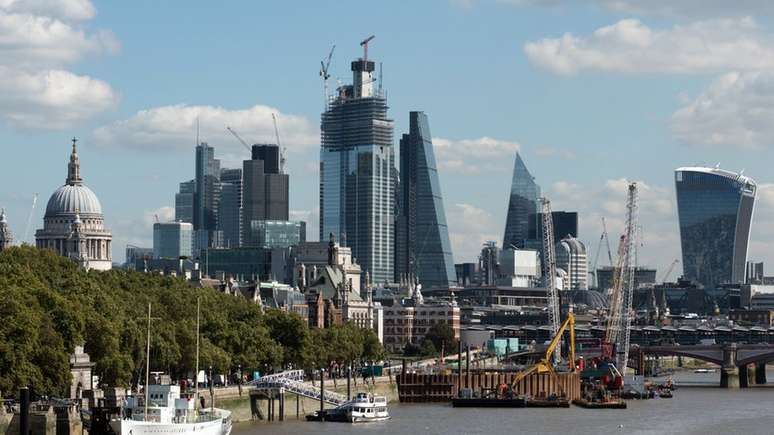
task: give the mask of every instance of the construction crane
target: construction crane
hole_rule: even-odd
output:
[[[626,211],[626,222],[625,231],[619,240],[617,264],[614,269],[613,285],[610,294],[609,312],[604,341],[602,345],[602,359],[614,362],[616,369],[620,374],[624,373],[627,365],[630,342],[630,331],[632,319],[632,304],[634,292],[634,282],[636,250],[637,246],[635,242],[637,229],[637,183],[630,183],[628,187]]]
[[[226,126],[226,129],[250,152],[251,148],[246,141],[245,141],[237,134],[235,130],[233,130],[230,126]]]
[[[670,265],[667,270],[664,274],[661,279],[661,282],[666,282],[666,279],[670,276],[674,269],[676,265],[680,262],[679,259],[675,259]]]
[[[560,343],[563,335],[565,331],[569,331],[569,336],[570,344],[569,348],[568,367],[571,372],[575,372],[575,346],[574,323],[574,317],[573,313],[568,313],[567,317],[554,335],[545,352],[544,356],[536,363],[516,375],[512,382],[512,389],[515,390],[518,384],[526,377],[534,373],[540,374],[544,373],[555,374],[554,363],[552,360],[552,354],[559,349]]]
[[[328,55],[326,60],[321,60],[321,69],[319,73],[323,80],[324,98],[324,110],[327,111],[328,107],[329,98],[328,87],[328,79],[331,77],[329,73],[329,68],[333,53],[335,49],[335,43],[331,49]]]
[[[552,334],[556,334],[559,328],[560,314],[558,291],[556,287],[556,275],[555,252],[553,222],[550,202],[546,197],[540,198],[542,211],[543,237],[543,253],[546,273],[545,276],[545,283],[547,294],[547,303],[548,325]],[[561,358],[560,349],[558,349],[554,357],[557,361]]]
[[[630,340],[630,331],[632,320],[632,308],[634,292],[635,259],[637,246],[635,242],[637,227],[638,192],[636,183],[629,183],[628,190],[626,212],[626,223],[624,236],[623,257],[621,263],[620,278],[622,282],[622,296],[619,335],[616,345],[616,368],[623,374],[627,368]]]
[[[281,145],[279,133],[278,128],[277,117],[275,113],[272,113],[273,122],[277,144],[280,150],[280,173],[285,174],[285,168],[286,158],[285,156],[286,152],[286,148]]]
[[[601,234],[597,248],[592,270],[593,277],[598,288],[599,284],[597,274],[599,257],[601,252],[603,240],[605,242],[610,266],[612,267],[614,266],[610,246],[608,233],[606,227],[606,222],[604,217],[601,217],[603,230]],[[607,290],[605,289],[599,289],[602,290]]]
[[[360,43],[360,44],[364,49],[363,64],[367,63],[368,47],[368,43],[375,38],[375,35],[371,35]]]
[[[26,243],[28,239],[29,233],[31,226],[32,220],[36,206],[38,195],[36,192],[33,197],[31,208],[28,217],[26,225],[24,234],[24,238],[22,239],[22,243]]]

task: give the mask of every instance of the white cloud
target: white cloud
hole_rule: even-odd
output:
[[[583,71],[599,71],[637,74],[642,73],[711,73],[732,70],[755,70],[774,69],[774,38],[769,34],[763,32],[751,17],[734,19],[716,19],[675,26],[666,30],[653,29],[634,19],[624,19],[612,25],[597,29],[590,36],[577,36],[567,33],[557,38],[547,38],[526,43],[523,49],[531,63],[559,75],[573,75]]]
[[[74,123],[87,119],[99,113],[113,108],[118,102],[118,96],[107,83],[87,76],[76,75],[64,70],[50,70],[34,73],[28,73],[0,65],[0,76],[4,77],[0,82],[0,112],[4,118],[19,127],[33,129],[59,129],[66,128]]]
[[[90,0],[0,0],[0,11],[12,13],[26,13],[38,15],[43,15],[56,17],[67,20],[88,20],[93,18],[96,14],[96,10]]]
[[[106,82],[84,75],[80,75],[64,70],[63,66],[74,63],[89,55],[104,53],[115,53],[119,48],[119,43],[110,31],[104,30],[88,33],[80,21],[92,19],[96,12],[89,0],[0,0],[0,110],[0,117],[15,127],[31,129],[64,129],[104,111],[114,108],[118,100],[117,94]]]
[[[533,149],[534,154],[539,157],[548,158],[557,158],[567,160],[574,160],[577,158],[577,154],[573,151],[568,149],[556,147],[544,146],[538,146]]]
[[[475,174],[487,171],[506,169],[510,166],[500,164],[498,158],[505,157],[511,158],[520,148],[519,142],[502,140],[485,136],[475,139],[469,139],[455,140],[436,137],[432,139],[437,163],[439,170],[444,170],[460,172],[466,174]]]
[[[592,264],[597,254],[599,239],[602,232],[602,217],[605,217],[613,256],[615,257],[618,239],[624,228],[625,220],[627,192],[629,181],[624,179],[610,179],[599,185],[581,185],[562,181],[552,184],[546,193],[552,201],[553,210],[577,211],[579,215],[579,230],[580,238],[586,245],[589,252],[589,260]],[[638,221],[641,228],[641,244],[638,255],[639,265],[655,267],[664,272],[674,258],[680,258],[681,254],[676,212],[674,205],[674,193],[671,189],[638,181]],[[603,244],[598,266],[608,264],[606,249]]]
[[[484,241],[497,241],[500,245],[502,237],[502,223],[497,222],[492,214],[485,210],[466,203],[455,203],[447,209],[447,220],[452,248],[456,262],[476,262]]]
[[[576,0],[497,0],[498,3],[504,3],[519,6],[542,6],[552,8],[564,8],[570,6],[584,5],[603,8],[610,11],[628,14],[635,14],[652,15],[677,18],[696,18],[759,15],[765,15],[774,14],[774,4],[769,0],[738,0],[734,1],[724,0],[587,0],[583,2]],[[452,0],[453,4],[470,8],[477,0]]]
[[[113,258],[115,262],[123,262],[125,259],[125,249],[127,245],[132,245],[141,247],[152,248],[153,240],[153,225],[156,221],[156,216],[160,222],[168,222],[174,220],[174,207],[170,206],[160,206],[155,209],[145,209],[142,214],[131,217],[123,216],[113,217],[108,215],[106,224],[113,234]]]
[[[94,130],[95,139],[98,145],[158,150],[164,147],[175,149],[189,149],[195,145],[195,138],[198,118],[201,141],[209,142],[224,150],[224,160],[230,159],[225,155],[231,152],[242,156],[247,150],[226,130],[226,126],[232,127],[248,144],[257,143],[276,143],[271,113],[278,114],[281,143],[291,151],[304,151],[319,143],[318,126],[302,116],[281,113],[276,109],[268,106],[258,105],[245,109],[232,110],[221,107],[178,104],[142,110],[127,119],[117,121]],[[242,160],[235,157],[236,161]]]
[[[671,124],[674,135],[683,143],[706,145],[723,145],[747,147],[762,147],[774,144],[774,126],[771,122],[774,117],[774,72],[752,72],[746,73],[732,72],[718,78],[696,98],[677,110],[671,117]]]

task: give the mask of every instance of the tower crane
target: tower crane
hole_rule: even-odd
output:
[[[556,275],[555,252],[553,224],[550,200],[544,197],[540,199],[542,211],[543,235],[543,252],[546,272],[545,281],[548,301],[547,302],[548,325],[551,329],[551,334],[556,335],[559,329],[560,313],[558,291],[556,287]],[[554,357],[557,362],[560,358],[561,345],[556,350]]]
[[[242,139],[236,132],[236,131],[229,126],[226,126],[226,129],[250,152],[251,148],[247,143],[247,142]]]
[[[604,217],[601,217],[603,230],[600,237],[593,265],[592,272],[590,272],[594,275],[595,283],[598,287],[599,285],[597,273],[599,257],[601,252],[603,240],[606,244],[607,252],[610,266],[613,267],[614,266],[610,246],[608,233],[606,227],[606,222]],[[602,290],[607,290],[605,289],[599,289]]]
[[[666,279],[670,276],[674,269],[676,265],[680,262],[679,259],[675,259],[670,265],[667,270],[664,274],[661,279],[661,282],[666,282]]]
[[[331,77],[329,73],[329,68],[333,53],[335,49],[335,43],[331,49],[328,55],[326,60],[321,60],[321,68],[319,74],[323,78],[324,98],[324,110],[327,111],[328,107],[329,96],[328,89],[328,79]]]
[[[368,49],[368,43],[375,38],[375,35],[371,35],[360,43],[360,44],[364,49],[363,63],[366,63],[368,58],[367,59]]]
[[[26,225],[24,234],[24,238],[22,240],[22,244],[27,242],[32,220],[36,206],[37,202],[38,195],[36,192],[33,196],[31,208],[28,217]]]
[[[281,145],[279,133],[278,128],[277,117],[275,113],[272,113],[273,122],[277,144],[280,150],[280,173],[285,174],[285,168],[286,158],[285,156],[286,152],[286,148]]]

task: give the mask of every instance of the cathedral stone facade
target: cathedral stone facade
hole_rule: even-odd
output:
[[[56,190],[48,201],[44,217],[44,228],[36,231],[36,247],[43,249],[52,249],[60,255],[70,258],[86,269],[108,270],[112,268],[112,256],[111,252],[112,234],[105,226],[101,205],[96,195],[84,185],[80,173],[80,165],[76,147],[77,140],[73,138],[72,151],[68,167],[68,174],[65,184]]]
[[[11,246],[13,242],[13,238],[11,232],[9,228],[4,209],[0,209],[0,251],[4,250]]]

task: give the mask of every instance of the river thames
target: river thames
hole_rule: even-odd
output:
[[[628,410],[591,410],[574,407],[567,409],[456,409],[447,404],[391,404],[390,409],[392,418],[389,422],[355,425],[340,423],[325,423],[290,420],[283,423],[244,423],[235,425],[233,433],[237,435],[286,434],[420,434],[504,434],[508,433],[543,434],[605,434],[614,433],[637,434],[694,434],[698,435],[733,434],[774,434],[774,387],[728,390],[712,387],[719,382],[719,374],[680,373],[673,377],[679,386],[672,399],[656,399],[640,401],[628,401]],[[774,372],[768,371],[768,380],[774,379]]]

